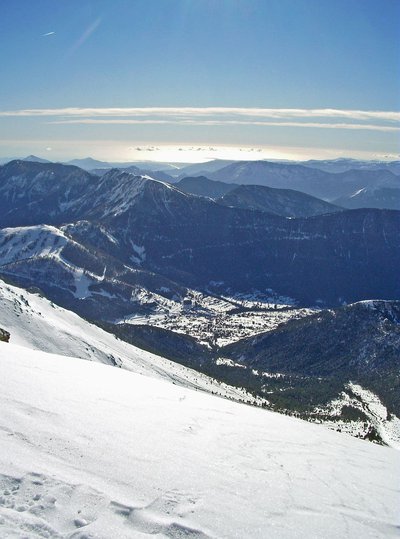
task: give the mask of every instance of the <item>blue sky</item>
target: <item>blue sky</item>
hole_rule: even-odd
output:
[[[388,156],[396,159],[399,151],[400,69],[399,31],[400,4],[397,0],[45,0],[15,0],[0,2],[0,58],[2,69],[0,92],[0,156],[33,153],[56,159],[88,155],[106,159],[172,158],[190,161],[218,156],[300,158],[350,156],[371,158]]]

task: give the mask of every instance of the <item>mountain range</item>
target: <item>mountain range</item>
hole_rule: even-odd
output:
[[[346,158],[339,158],[331,160],[311,160],[299,162],[298,164],[330,172],[344,172],[352,170],[388,170],[399,176],[400,172],[400,161],[367,160],[369,161]]]
[[[140,173],[140,169],[124,170],[112,169],[98,175],[75,166],[26,160],[10,162],[0,168],[0,274],[11,282],[38,290],[54,303],[78,313],[126,341],[252,393],[254,399],[267,399],[271,408],[326,423],[361,437],[386,442],[394,421],[371,413],[370,400],[375,397],[395,419],[399,413],[398,380],[398,320],[386,314],[398,310],[394,301],[400,299],[398,268],[400,264],[400,211],[369,209],[346,210],[301,192],[258,185],[227,185],[229,192],[212,198],[182,191],[197,186],[206,191],[222,185],[206,178],[182,179],[175,186]],[[362,302],[346,307],[340,305],[374,299],[374,309],[367,309]]]
[[[399,213],[375,210],[356,210],[317,216],[305,219],[287,219],[265,213],[226,207],[204,198],[188,195],[169,185],[149,178],[115,170],[98,177],[72,166],[14,161],[0,168],[0,226],[5,227],[69,223],[67,229],[69,237],[76,242],[130,266],[155,273],[186,286],[205,287],[211,281],[223,281],[227,287],[242,291],[251,287],[260,289],[271,288],[303,302],[314,303],[318,300],[326,303],[335,304],[373,297],[399,298],[399,285],[396,268],[399,262]]]
[[[338,173],[329,172],[302,165],[286,163],[286,164],[264,161],[244,161],[230,164],[208,175],[209,179],[247,185],[252,184],[278,188],[294,189],[330,202],[334,202],[341,197],[350,196],[358,190],[365,188],[379,187],[400,188],[400,177],[387,169],[360,169],[348,170]]]
[[[350,209],[366,207],[385,209],[398,209],[400,165],[398,161],[387,162],[383,161],[359,161],[351,159],[342,159],[322,161],[285,162],[275,161],[244,161],[214,160],[198,164],[153,163],[148,161],[129,163],[113,163],[88,158],[72,160],[66,163],[80,167],[99,177],[114,168],[140,175],[148,175],[158,180],[173,184],[180,183],[180,190],[214,198],[224,195],[232,185],[238,184],[253,185],[263,185],[269,187],[294,189]],[[19,161],[50,163],[50,161],[36,156],[30,155]],[[11,159],[4,158],[0,162],[11,162]],[[199,184],[194,180],[199,177]],[[210,179],[217,183],[211,184]]]
[[[389,209],[400,209],[400,190],[398,176],[394,177],[390,171],[372,169],[372,174],[366,174],[369,168],[360,175],[357,170],[340,175],[336,173],[327,178],[325,172],[319,170],[314,176],[312,182],[308,182],[308,175],[303,166],[301,174],[307,177],[296,181],[300,186],[293,189],[280,190],[285,193],[286,198],[291,194],[298,197],[302,194],[304,202],[307,190],[313,192],[317,189],[320,194],[319,206],[314,204],[311,213],[300,213],[296,216],[306,216],[321,213],[327,213],[327,200],[332,201],[331,211],[336,211],[339,206],[348,209],[366,208]],[[211,180],[205,176],[184,177],[175,183],[176,187],[185,192],[215,199],[222,198],[235,189],[239,189],[236,193],[244,196],[234,196],[233,205],[255,209],[277,213],[273,208],[277,200],[273,195],[275,190],[279,189],[278,184],[287,187],[287,178],[278,178],[273,174],[264,178],[264,170],[254,172],[252,164],[248,162],[248,168],[239,173],[244,185],[231,183],[226,180],[221,181],[217,179]],[[171,183],[170,178],[165,174],[156,178]],[[290,168],[289,173],[292,182],[298,172],[298,168],[293,175]],[[276,186],[270,188],[268,197],[266,187],[271,183]],[[278,176],[282,171],[282,165],[278,165]],[[220,173],[225,177],[222,170],[214,173],[215,177]],[[248,175],[252,178],[253,184],[247,182]],[[249,200],[250,190],[254,191]],[[321,180],[321,186],[316,185]],[[232,172],[228,172],[227,178]],[[339,197],[335,198],[340,193]]]
[[[298,191],[287,189],[279,189],[267,187],[259,185],[241,185],[229,191],[218,199],[217,202],[226,206],[261,211],[280,216],[293,218],[314,216],[337,212],[343,210],[338,206],[334,205],[317,198]]]

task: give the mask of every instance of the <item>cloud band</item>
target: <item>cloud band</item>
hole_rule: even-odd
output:
[[[373,111],[334,109],[330,108],[318,109],[259,108],[223,107],[133,107],[120,108],[114,107],[92,108],[76,107],[61,108],[5,110],[0,112],[0,117],[39,117],[56,118],[50,123],[67,124],[169,124],[219,126],[224,125],[242,125],[339,129],[360,129],[382,131],[399,131],[400,112],[394,111]],[[334,120],[342,120],[340,123]]]

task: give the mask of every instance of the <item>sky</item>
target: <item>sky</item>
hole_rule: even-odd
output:
[[[2,0],[0,4],[0,157],[34,154],[53,160],[91,156],[98,159],[123,161],[146,160],[203,161],[213,158],[262,159],[296,159],[349,157],[371,159],[399,159],[400,105],[400,0],[34,0]]]

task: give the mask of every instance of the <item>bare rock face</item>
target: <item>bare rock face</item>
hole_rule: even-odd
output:
[[[10,334],[6,331],[5,330],[0,328],[0,341],[9,342],[10,336]]]

